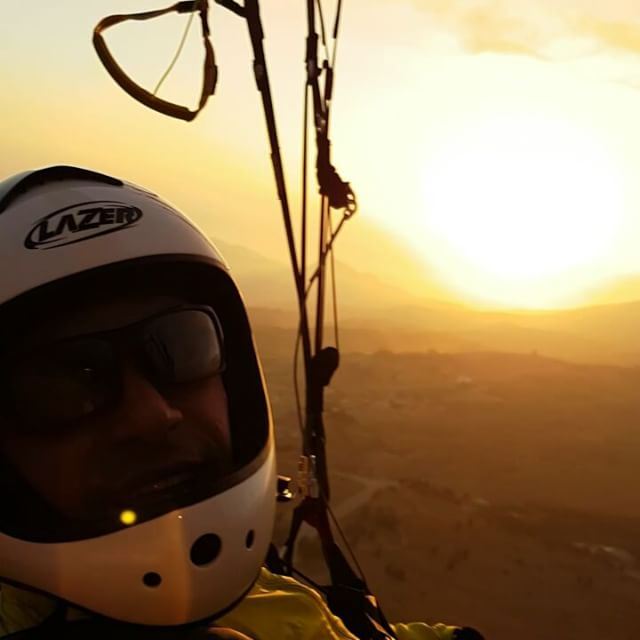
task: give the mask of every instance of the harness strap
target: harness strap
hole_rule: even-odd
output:
[[[275,572],[291,575],[294,547],[301,524],[305,522],[315,529],[319,536],[326,565],[330,573],[331,585],[322,587],[328,606],[335,615],[342,619],[349,630],[361,640],[392,640],[396,637],[377,600],[364,581],[354,572],[342,551],[335,542],[328,517],[327,505],[323,498],[306,497],[294,510],[289,537],[286,542],[283,558],[279,558],[276,552],[272,549],[269,558],[270,569]]]

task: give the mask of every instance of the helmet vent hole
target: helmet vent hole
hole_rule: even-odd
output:
[[[205,534],[195,541],[191,548],[190,557],[193,564],[200,567],[206,566],[214,561],[218,556],[222,546],[219,536],[212,534]]]
[[[155,588],[159,586],[162,581],[162,577],[158,573],[154,572],[149,572],[144,575],[142,579],[144,584],[148,587]]]
[[[254,530],[250,530],[247,534],[245,542],[246,546],[247,549],[251,549],[253,547],[255,540],[255,534]]]

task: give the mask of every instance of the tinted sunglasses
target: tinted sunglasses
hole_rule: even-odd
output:
[[[211,307],[198,305],[185,305],[171,308],[121,328],[71,337],[9,356],[0,375],[7,407],[19,424],[35,430],[47,430],[54,426],[70,425],[99,413],[116,407],[122,395],[122,359],[124,354],[132,357],[143,374],[160,391],[201,380],[222,373],[225,367],[223,336],[219,320]]]

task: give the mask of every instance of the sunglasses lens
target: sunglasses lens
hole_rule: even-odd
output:
[[[16,412],[25,428],[45,430],[56,425],[64,427],[107,407],[116,405],[121,385],[120,356],[110,336],[96,335],[65,340],[24,357],[9,367],[8,388]],[[150,378],[163,385],[188,383],[221,373],[224,369],[221,328],[212,309],[188,308],[168,312],[137,324],[127,329],[142,348]]]
[[[69,423],[87,416],[99,410],[112,400],[117,393],[118,385],[115,356],[111,347],[107,342],[97,339],[80,339],[61,346],[45,349],[22,360],[13,367],[9,379],[9,385],[16,410],[26,424],[36,429],[40,427],[45,428],[53,423]]]
[[[154,373],[163,383],[178,384],[191,382],[221,373],[224,367],[221,330],[213,312],[199,309],[185,309],[155,318],[146,325],[144,332],[144,348]]]

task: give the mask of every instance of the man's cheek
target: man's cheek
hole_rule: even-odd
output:
[[[92,476],[97,462],[88,448],[81,446],[77,443],[63,442],[57,446],[51,443],[47,446],[42,445],[28,447],[33,453],[27,457],[23,455],[20,464],[16,465],[25,479],[49,502],[62,511],[70,513],[83,508],[89,495],[93,480]]]
[[[223,385],[219,378],[214,378],[200,383],[186,392],[176,396],[173,400],[184,415],[187,422],[197,425],[206,431],[215,433],[217,441],[230,447],[231,443],[230,425],[227,400]]]

